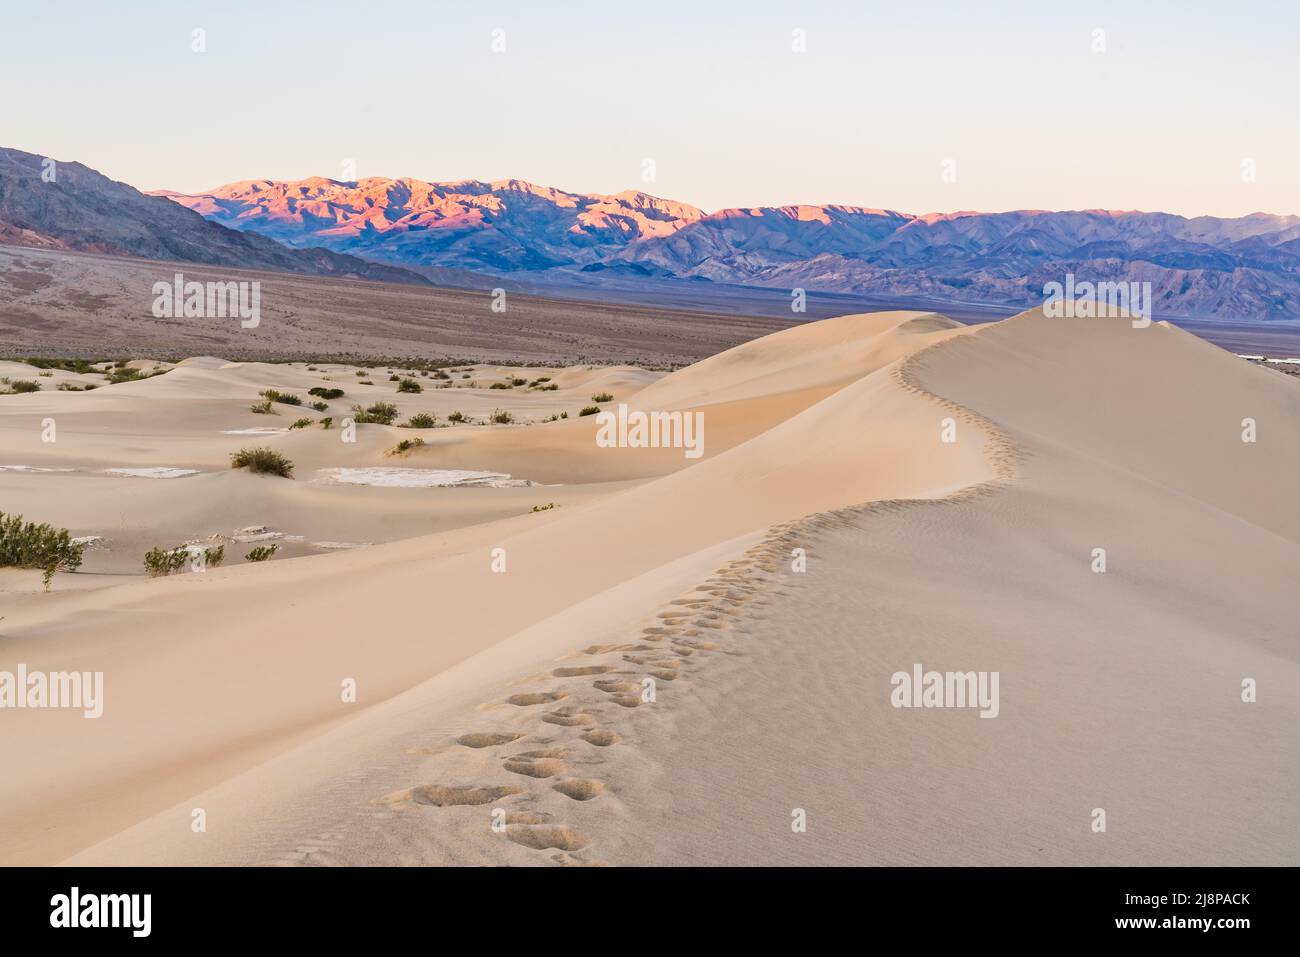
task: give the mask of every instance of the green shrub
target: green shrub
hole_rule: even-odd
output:
[[[63,359],[28,358],[24,360],[27,364],[40,369],[58,369],[79,374],[88,374],[100,371],[93,362],[82,359],[67,360]]]
[[[320,424],[323,429],[328,429],[332,428],[333,418],[329,416],[325,416],[320,420]]]
[[[268,389],[259,393],[263,398],[269,401],[295,406],[300,406],[303,400],[297,395],[286,393],[282,393],[274,389]]]
[[[377,402],[364,410],[360,405],[354,405],[352,409],[353,413],[353,421],[358,424],[373,424],[392,425],[398,414],[396,406],[390,403],[382,402]]]
[[[74,543],[67,529],[57,529],[50,525],[26,522],[18,515],[7,516],[0,511],[0,566],[42,570],[43,574],[43,587],[48,591],[53,575],[59,571],[74,572],[81,564],[85,543]]]
[[[612,401],[613,395],[607,392],[601,392],[592,396],[592,402],[597,403],[604,403]]]
[[[495,382],[490,385],[490,389],[497,390],[505,390],[513,388],[512,384],[504,382]]]
[[[296,420],[288,427],[290,430],[306,428],[312,424],[312,419],[304,417]]]
[[[429,413],[422,412],[411,415],[403,426],[405,428],[428,429],[434,428],[436,423],[436,416]]]
[[[423,438],[416,437],[412,439],[404,439],[386,453],[390,456],[403,454],[416,447],[426,445]]]
[[[16,394],[37,392],[41,390],[41,386],[38,382],[31,380],[14,380],[11,386],[11,393]]]
[[[53,378],[53,371],[42,371],[38,373],[38,377],[42,377]]]
[[[272,544],[268,545],[256,546],[245,555],[245,560],[249,562],[259,562],[268,560],[275,554],[278,549],[278,544]]]
[[[400,393],[412,393],[417,394],[423,392],[423,387],[417,380],[410,378],[404,378],[400,380],[397,390]]]
[[[356,370],[354,374],[356,376],[359,378],[366,376],[367,372],[363,370]]]
[[[466,417],[461,411],[454,411],[448,415],[448,420],[453,423],[462,423],[467,421]]]
[[[359,384],[364,385],[374,385],[373,381],[369,380],[361,380]]]
[[[507,411],[499,409],[495,409],[490,417],[490,421],[494,424],[509,424],[514,421],[512,415]]]
[[[552,502],[545,505],[536,505],[532,507],[531,512],[535,513],[553,509],[558,506]]]
[[[527,380],[524,378],[511,378],[511,385],[516,387],[523,386],[527,384]]]
[[[598,406],[593,405],[580,409],[579,416],[586,416],[598,413],[600,410]]]
[[[314,411],[321,412],[327,411],[329,407],[327,402],[317,400],[309,405]]]
[[[568,419],[567,411],[556,414],[553,414],[542,421],[546,422],[557,421],[563,419]]]
[[[250,406],[250,412],[257,414],[266,414],[275,415],[279,414],[273,408],[270,400],[264,400]]]
[[[269,448],[259,448],[255,449],[243,449],[231,455],[231,468],[248,468],[250,472],[272,474],[288,478],[292,476],[293,463],[279,453]]]
[[[389,376],[389,381],[399,381],[401,377],[395,374]]]
[[[181,546],[170,550],[164,550],[157,547],[151,549],[144,555],[144,565],[146,570],[151,577],[159,577],[169,575],[182,569],[189,559],[189,552]]]
[[[333,400],[343,397],[345,394],[344,390],[339,388],[314,387],[308,390],[308,394],[318,397],[325,400]]]

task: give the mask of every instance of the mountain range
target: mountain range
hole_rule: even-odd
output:
[[[305,244],[290,247],[259,235],[257,230],[230,230],[168,200],[144,194],[77,162],[59,162],[47,167],[45,158],[18,150],[0,148],[0,243],[54,249],[64,249],[152,259],[385,281],[427,284],[431,280],[412,271]]]
[[[490,283],[529,288],[662,286],[671,280],[844,294],[878,300],[1030,306],[1042,302],[1044,286],[1071,273],[1080,281],[1150,281],[1157,316],[1227,319],[1300,319],[1300,216],[1257,213],[1238,218],[1184,217],[1163,213],[1106,210],[920,214],[842,205],[804,205],[727,209],[714,212],[632,190],[613,195],[575,193],[516,180],[435,182],[374,177],[351,183],[317,177],[298,181],[246,180],[196,194],[138,191],[76,162],[59,162],[53,182],[44,181],[42,156],[0,148],[0,243],[385,281],[481,288]]]
[[[1066,272],[1089,281],[1151,281],[1157,314],[1250,319],[1300,318],[1300,217],[1258,213],[1230,219],[1128,211],[1036,211],[917,215],[837,204],[727,209],[715,212],[633,191],[610,195],[573,193],[516,180],[433,183],[412,179],[367,178],[354,183],[313,178],[294,182],[259,180],[237,182],[200,194],[162,193],[215,222],[294,246],[315,246],[407,268],[433,266],[559,282],[626,277],[683,279],[896,298],[1031,305],[1042,301],[1044,283],[1062,280]]]

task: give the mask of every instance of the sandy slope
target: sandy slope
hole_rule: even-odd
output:
[[[1281,477],[1296,474],[1297,384],[1167,328],[1025,316],[973,330],[932,315],[896,313],[829,320],[748,343],[627,394],[634,407],[704,410],[708,454],[692,464],[660,450],[595,449],[593,421],[439,432],[412,464],[518,470],[586,489],[552,512],[456,517],[465,499],[453,500],[444,530],[355,551],[26,599],[6,614],[0,667],[104,669],[110,701],[98,722],[55,712],[8,713],[0,760],[25,772],[0,784],[0,845],[10,861],[258,862],[1141,861],[1295,861],[1297,821],[1284,796],[1297,784],[1295,600],[1300,524]],[[889,707],[889,674],[914,662],[1002,673],[1002,715],[989,722],[960,711],[899,711]],[[1247,706],[1236,698],[1242,675],[1260,677],[1261,701]],[[1102,805],[1113,815],[1108,836],[1088,832],[1088,812]],[[1260,423],[1260,442],[1242,445],[1239,421],[1249,414]],[[358,680],[359,704],[339,703],[341,679]],[[1089,571],[1091,548],[1110,551],[1106,575]],[[810,551],[807,574],[790,573],[791,549]],[[809,810],[809,833],[791,834],[790,811]],[[192,808],[208,811],[208,833],[190,832]],[[506,549],[508,572],[491,572],[491,548]],[[504,835],[489,826],[495,808],[507,813]],[[939,441],[949,417],[959,440]]]

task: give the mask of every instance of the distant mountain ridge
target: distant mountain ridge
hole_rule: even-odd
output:
[[[56,162],[50,182],[42,177],[44,157],[12,149],[0,148],[0,243],[121,255],[161,260],[429,285],[430,280],[412,271],[322,248],[288,248],[253,231],[230,230],[177,204],[143,193],[76,162]]]
[[[316,177],[296,182],[247,180],[199,194],[159,193],[222,225],[272,238],[291,247],[316,246],[397,266],[449,268],[562,283],[580,273],[599,282],[602,276],[691,279],[871,296],[1031,305],[1042,301],[1044,285],[1070,272],[1087,281],[1151,281],[1157,314],[1245,319],[1300,319],[1300,217],[1258,213],[1239,218],[1183,217],[1163,213],[1096,211],[917,214],[840,205],[805,205],[730,209],[707,213],[691,205],[630,191],[611,196],[573,193],[516,180],[437,183],[374,177],[351,183]]]

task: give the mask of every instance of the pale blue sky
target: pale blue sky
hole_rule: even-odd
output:
[[[0,144],[85,163],[137,187],[196,191],[243,178],[342,177],[344,159],[355,158],[357,175],[410,176],[431,180],[520,178],[584,193],[637,188],[711,209],[742,205],[841,203],[915,212],[1028,208],[1143,208],[1189,214],[1300,213],[1300,128],[1295,97],[1300,87],[1300,4],[1292,0],[1094,2],[771,2],[512,3],[75,1],[24,5],[6,0],[0,43]],[[207,52],[190,51],[194,28],[206,30]],[[791,52],[794,29],[806,30],[807,52]],[[505,30],[506,51],[492,53],[492,30]],[[1091,52],[1096,28],[1105,30],[1106,52]],[[645,158],[655,160],[656,181],[641,181]],[[1257,180],[1243,183],[1242,162],[1254,160]],[[942,180],[945,159],[955,160],[956,182]]]

